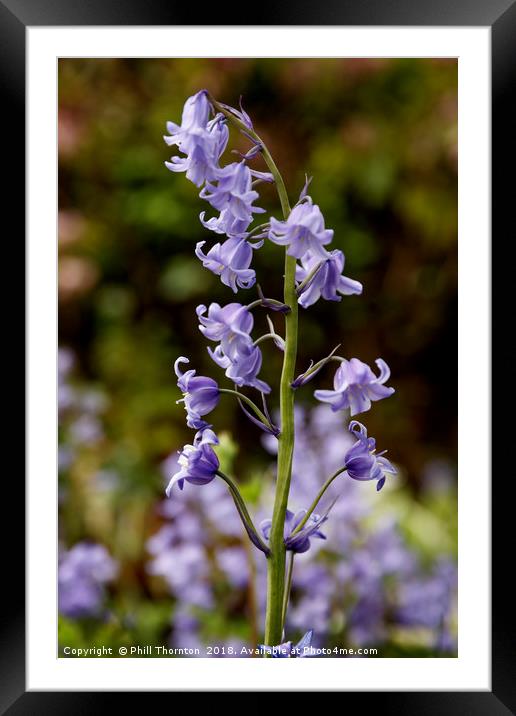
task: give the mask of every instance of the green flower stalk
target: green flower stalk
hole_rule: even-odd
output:
[[[284,355],[280,383],[280,413],[281,431],[278,437],[278,455],[276,489],[269,543],[271,552],[268,559],[267,600],[264,643],[271,646],[279,643],[282,639],[283,627],[283,608],[285,589],[286,548],[284,542],[284,527],[290,486],[295,436],[294,417],[294,391],[291,386],[294,379],[297,353],[298,329],[298,305],[296,289],[296,259],[288,254],[285,248],[284,295],[284,303],[290,310],[285,315]],[[261,138],[248,126],[231,111],[211,97],[209,98],[214,108],[226,117],[228,121],[251,138],[260,150],[274,180],[281,206],[283,217],[286,222],[291,211],[286,188],[281,174],[270,152]]]

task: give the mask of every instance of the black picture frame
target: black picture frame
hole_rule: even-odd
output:
[[[507,249],[514,240],[514,222],[516,147],[514,136],[516,129],[516,0],[419,0],[336,0],[314,3],[307,0],[291,0],[275,3],[265,0],[252,7],[246,4],[246,12],[215,4],[202,8],[202,23],[198,23],[200,9],[193,4],[143,0],[0,0],[0,90],[3,96],[1,117],[7,197],[4,206],[4,218],[14,217],[9,243],[15,259],[23,263],[23,247],[25,167],[24,157],[25,99],[25,28],[37,26],[166,25],[303,25],[490,26],[492,35],[492,229],[496,295],[492,297],[493,318],[502,315],[505,326],[492,336],[498,359],[496,376],[511,376],[514,366],[506,322],[511,313],[511,262],[507,260]],[[349,709],[352,702],[387,713],[424,716],[428,714],[504,715],[516,712],[514,648],[514,609],[509,572],[514,572],[513,531],[508,511],[516,504],[511,451],[500,440],[510,425],[498,430],[498,444],[493,445],[493,477],[492,560],[493,582],[492,609],[492,692],[344,692],[338,697],[345,700],[340,707]],[[0,713],[16,716],[23,714],[98,714],[118,706],[121,693],[25,692],[24,560],[24,486],[20,468],[22,452],[18,452],[15,469],[4,475],[4,508],[1,523],[5,605],[1,611],[0,674]],[[11,345],[23,345],[23,323],[9,310],[4,311],[4,332]],[[23,361],[9,361],[9,382],[24,385]],[[493,384],[492,410],[495,416],[511,397]],[[147,696],[130,693],[134,708]],[[24,306],[23,292],[17,288],[17,305]],[[15,404],[24,405],[18,387]],[[219,693],[214,703],[222,703],[225,694]],[[10,410],[13,428],[22,421],[13,418]]]

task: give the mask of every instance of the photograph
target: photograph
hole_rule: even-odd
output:
[[[456,658],[458,654],[457,432],[458,252],[458,61],[456,57],[236,58],[60,58],[58,62],[58,560],[58,658]]]

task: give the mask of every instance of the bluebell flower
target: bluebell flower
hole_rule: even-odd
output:
[[[289,510],[286,511],[284,530],[284,541],[287,549],[295,553],[303,553],[309,550],[311,545],[310,538],[316,537],[325,540],[326,536],[320,531],[319,527],[328,519],[327,514],[320,516],[316,514],[312,514],[302,529],[294,535],[291,535],[305,516],[307,511],[303,509],[294,514]],[[272,519],[266,519],[261,522],[260,527],[265,540],[269,540],[272,523]]]
[[[175,144],[186,157],[175,156],[165,164],[170,171],[177,172],[185,171],[187,176],[196,186],[200,186],[208,179],[213,178],[219,169],[218,161],[226,146],[229,134],[228,129],[222,115],[218,115],[212,120],[208,122],[211,108],[205,89],[187,99],[183,110],[181,126],[171,122],[167,122],[167,130],[171,136],[164,136],[164,140],[170,146]]]
[[[232,163],[219,170],[216,175],[217,182],[207,182],[205,187],[200,191],[200,197],[206,199],[212,206],[220,211],[220,216],[205,220],[205,211],[200,214],[201,223],[207,228],[217,233],[223,233],[229,237],[244,238],[248,235],[248,228],[253,219],[253,213],[263,213],[264,209],[252,205],[259,196],[252,188],[252,175],[258,175],[262,180],[270,175],[253,171],[243,161],[239,163]]]
[[[189,363],[188,359],[182,356],[175,361],[174,368],[175,372],[178,377],[177,385],[185,396],[179,402],[184,402],[185,409],[187,413],[187,425],[192,428],[198,430],[202,429],[209,424],[201,418],[216,407],[220,398],[220,393],[216,381],[211,378],[204,376],[196,376],[196,370],[189,370],[184,373],[182,373],[179,367],[181,363]]]
[[[263,213],[264,209],[253,206],[253,202],[259,197],[258,192],[252,190],[252,174],[250,169],[243,160],[242,162],[229,164],[216,172],[216,184],[208,181],[200,193],[200,197],[207,200],[212,206],[220,211],[227,210],[237,219],[251,221],[253,213]]]
[[[206,90],[202,89],[190,97],[186,100],[183,108],[181,125],[179,126],[172,122],[167,122],[167,127],[169,134],[177,137],[175,141],[168,141],[169,144],[176,144],[184,140],[188,137],[188,133],[196,129],[201,129],[206,127],[210,115],[211,107]]]
[[[292,641],[288,641],[276,646],[259,645],[262,653],[270,654],[272,658],[303,658],[309,655],[305,652],[310,651],[313,634],[313,630],[309,630],[294,647]]]
[[[186,445],[181,452],[178,461],[181,469],[173,475],[166,489],[167,496],[169,496],[174,485],[178,483],[179,488],[183,489],[185,479],[189,483],[196,485],[203,485],[207,484],[213,480],[219,467],[219,461],[216,454],[213,449],[212,445],[219,443],[218,438],[210,428],[206,428],[196,433],[193,445]]]
[[[248,235],[248,229],[250,221],[246,218],[243,220],[235,217],[230,210],[226,208],[222,211],[218,217],[213,217],[205,221],[205,211],[201,212],[200,217],[200,221],[204,227],[218,234],[226,235],[230,238],[246,238]]]
[[[323,402],[329,403],[333,411],[349,408],[351,416],[369,410],[371,406],[371,401],[378,401],[395,393],[394,388],[383,386],[390,376],[390,369],[382,359],[377,359],[376,363],[380,371],[380,375],[376,377],[368,365],[353,357],[350,361],[343,359],[334,376],[334,390],[317,390],[313,393],[317,399]]]
[[[363,481],[377,480],[376,490],[381,491],[386,479],[386,474],[396,474],[397,471],[390,461],[383,456],[386,451],[380,453],[376,453],[376,442],[374,438],[369,438],[365,426],[357,421],[351,421],[348,428],[351,433],[357,438],[357,442],[349,449],[345,456],[344,461],[347,473],[353,479]]]
[[[363,288],[361,283],[342,275],[345,260],[343,252],[338,249],[328,253],[324,260],[308,251],[301,259],[301,265],[296,266],[296,279],[300,284],[308,279],[307,283],[300,289],[298,303],[305,308],[312,305],[321,297],[330,301],[341,301],[341,295],[361,294]]]
[[[214,362],[225,370],[225,374],[236,386],[246,386],[253,387],[266,394],[270,393],[271,389],[267,383],[257,377],[262,365],[262,354],[260,348],[255,346],[250,339],[247,345],[243,344],[236,350],[232,354],[232,358],[225,354],[221,346],[217,346],[214,350],[208,348],[208,351]]]
[[[217,243],[205,255],[201,250],[205,242],[197,243],[195,253],[202,262],[204,267],[221,277],[222,283],[229,287],[237,294],[238,288],[251,288],[255,282],[255,271],[249,268],[252,260],[252,250],[258,248],[263,242],[252,244],[244,239],[230,238],[221,244]]]
[[[199,329],[207,339],[219,342],[224,355],[231,360],[236,360],[241,351],[245,349],[252,342],[249,335],[252,330],[254,321],[252,314],[246,307],[238,303],[230,303],[223,307],[216,303],[211,303],[208,309],[203,304],[197,307],[196,312],[200,322]]]
[[[58,572],[58,586],[59,608],[60,613],[70,618],[98,617],[101,611],[105,597],[105,584],[111,581],[117,576],[118,566],[103,545],[84,542],[77,544],[61,557]]]
[[[214,350],[208,347],[208,352],[215,363],[226,371],[226,376],[239,386],[246,386],[255,387],[263,393],[270,393],[270,386],[257,377],[262,365],[262,355],[259,347],[254,345],[250,333],[253,327],[254,319],[247,307],[237,303],[232,303],[222,307],[218,304],[211,303],[206,317],[206,306],[201,305],[196,308],[200,323],[199,327],[201,331],[208,339],[221,342]],[[254,423],[255,419],[241,403],[242,409]]]
[[[288,246],[287,254],[300,259],[308,252],[320,259],[327,259],[327,252],[323,247],[332,241],[333,235],[333,230],[325,229],[323,216],[318,206],[314,204],[309,196],[306,197],[293,208],[286,221],[280,221],[271,216],[270,224],[269,239],[279,245]]]

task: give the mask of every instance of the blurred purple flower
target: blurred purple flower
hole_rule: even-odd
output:
[[[347,451],[344,461],[347,473],[353,479],[362,481],[377,480],[376,490],[381,491],[386,479],[386,474],[396,474],[397,470],[383,455],[386,451],[380,453],[376,453],[376,442],[374,438],[368,438],[367,431],[364,425],[355,420],[350,423],[348,428],[351,433],[357,437],[357,442]]]
[[[74,450],[69,446],[63,445],[58,446],[58,469],[63,471],[69,469],[72,464],[74,460],[75,456]]]
[[[457,567],[447,560],[441,560],[435,567],[432,573],[423,579],[413,578],[400,584],[398,596],[398,606],[396,614],[397,618],[402,625],[409,626],[420,626],[437,630],[446,628],[447,618],[451,596],[456,589],[457,581]]]
[[[288,616],[288,623],[289,627],[301,630],[306,624],[310,624],[318,634],[323,634],[328,631],[331,615],[331,599],[333,592],[329,594],[322,590],[317,586],[311,594],[305,594],[297,600],[296,604],[290,606]],[[299,565],[295,565],[297,569],[300,569]]]
[[[96,442],[102,438],[103,434],[102,426],[99,420],[95,417],[87,414],[83,414],[70,424],[70,436],[72,441],[77,444],[84,444],[88,445]]]
[[[186,357],[181,356],[175,361],[174,368],[175,372],[178,377],[177,385],[185,396],[177,402],[184,402],[186,413],[187,411],[187,425],[194,429],[201,430],[209,424],[201,418],[211,412],[218,404],[220,397],[220,393],[216,381],[211,378],[204,376],[195,376],[196,370],[189,370],[184,373],[181,372],[179,366],[182,363],[190,363]]]
[[[211,429],[207,428],[198,432],[195,436],[193,445],[186,445],[181,452],[178,461],[181,468],[171,479],[166,489],[167,496],[169,496],[174,485],[178,483],[180,489],[183,489],[185,479],[193,485],[205,485],[213,480],[219,467],[219,461],[212,447],[219,442],[217,437]]]
[[[102,391],[93,389],[78,392],[78,408],[82,411],[92,414],[97,414],[103,412],[108,405],[108,400],[106,395]]]
[[[350,361],[343,359],[334,376],[334,390],[317,390],[313,393],[318,400],[329,403],[333,411],[349,408],[351,416],[369,410],[371,406],[371,401],[378,401],[395,393],[394,388],[384,386],[390,375],[390,369],[382,359],[377,359],[376,363],[380,371],[380,375],[376,377],[368,365],[354,357]]]
[[[184,605],[179,605],[174,614],[172,625],[173,629],[171,642],[175,648],[192,649],[199,649],[201,653],[204,651],[204,645],[199,635],[199,627],[200,629],[199,619],[191,613],[190,609]]]
[[[105,597],[104,585],[116,577],[118,570],[118,565],[111,557],[103,545],[82,542],[77,544],[61,557],[58,572],[58,582],[59,612],[65,616],[72,618],[99,616]]]
[[[204,267],[221,277],[222,283],[229,287],[236,293],[239,288],[249,288],[255,284],[255,271],[249,268],[252,260],[252,250],[261,247],[263,242],[251,243],[242,238],[229,238],[223,244],[217,243],[205,255],[201,249],[206,242],[198,242],[195,251],[196,255],[202,262]]]
[[[301,257],[301,266],[296,266],[296,279],[301,285],[302,281],[308,280],[299,293],[298,303],[305,308],[311,306],[322,296],[325,300],[336,301],[341,301],[341,295],[361,294],[363,288],[361,283],[342,275],[345,260],[342,251],[335,250],[328,253],[325,259],[308,252]]]
[[[213,606],[213,596],[209,581],[209,566],[204,549],[201,545],[190,542],[175,545],[164,550],[155,555],[148,567],[148,573],[163,577],[171,589],[182,603],[208,609]]]
[[[325,229],[323,216],[318,206],[312,203],[311,197],[307,196],[294,207],[286,221],[280,221],[271,216],[270,224],[269,239],[279,245],[288,246],[287,254],[299,259],[308,252],[320,259],[326,259],[328,255],[323,246],[331,242],[333,235],[333,230]]]
[[[226,576],[231,585],[236,588],[242,588],[246,587],[250,576],[249,567],[249,558],[245,551],[240,547],[235,546],[222,549],[217,552],[216,558],[219,566]]]
[[[69,374],[73,367],[75,362],[75,357],[71,350],[67,348],[59,347],[58,352],[58,374],[59,378],[66,378]]]

